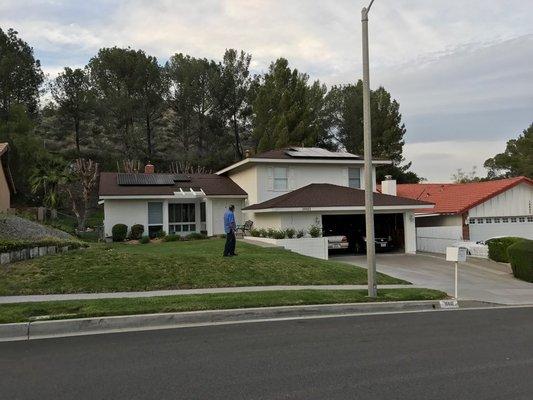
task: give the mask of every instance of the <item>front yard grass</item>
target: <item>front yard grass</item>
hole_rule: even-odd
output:
[[[317,304],[350,303],[370,302],[375,300],[367,297],[367,290],[293,290],[289,291],[272,291],[168,296],[159,297],[61,301],[9,304],[0,305],[0,323],[26,322],[36,316],[49,316],[49,319],[59,319],[157,313],[240,308]],[[446,294],[436,290],[412,288],[404,289],[379,289],[376,301],[435,300],[446,298]]]
[[[365,269],[339,262],[319,260],[276,248],[265,248],[244,243],[237,243],[238,257],[222,258],[224,242],[221,238],[195,241],[140,244],[93,244],[89,248],[21,262],[0,268],[0,295],[16,295],[131,291],[219,287],[275,285],[367,284],[367,274]],[[408,282],[379,273],[377,280],[379,284],[404,284]]]

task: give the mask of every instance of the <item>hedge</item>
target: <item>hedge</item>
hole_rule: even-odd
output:
[[[533,282],[533,240],[522,239],[508,247],[507,251],[510,261],[514,277],[530,282]]]
[[[523,239],[515,237],[504,237],[500,238],[491,239],[486,242],[488,246],[489,254],[489,258],[495,261],[509,263],[509,258],[507,252],[509,246],[523,240]]]
[[[29,248],[40,247],[45,247],[52,246],[63,247],[67,246],[73,249],[89,246],[87,244],[80,241],[74,240],[66,240],[51,238],[44,238],[46,239],[28,240],[14,240],[0,239],[0,253],[21,250]]]
[[[121,242],[125,240],[126,239],[128,227],[124,224],[117,224],[112,227],[112,240],[115,242]]]
[[[135,224],[131,226],[130,237],[133,240],[139,240],[143,236],[144,230],[144,226],[140,224]]]

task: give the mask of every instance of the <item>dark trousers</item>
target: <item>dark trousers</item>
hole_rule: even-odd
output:
[[[231,232],[226,234],[226,241],[224,251],[224,256],[233,255],[235,254],[236,241],[235,234],[232,230]]]

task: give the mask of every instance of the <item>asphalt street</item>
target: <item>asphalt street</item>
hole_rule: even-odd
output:
[[[519,308],[363,316],[253,323],[176,329],[0,343],[0,399],[7,399],[349,399],[533,399],[533,308]]]

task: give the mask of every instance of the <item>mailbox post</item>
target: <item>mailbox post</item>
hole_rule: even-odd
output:
[[[465,248],[453,247],[446,247],[446,260],[454,262],[455,266],[455,297],[454,295],[455,300],[458,300],[458,262],[466,262],[466,254],[467,252]]]

